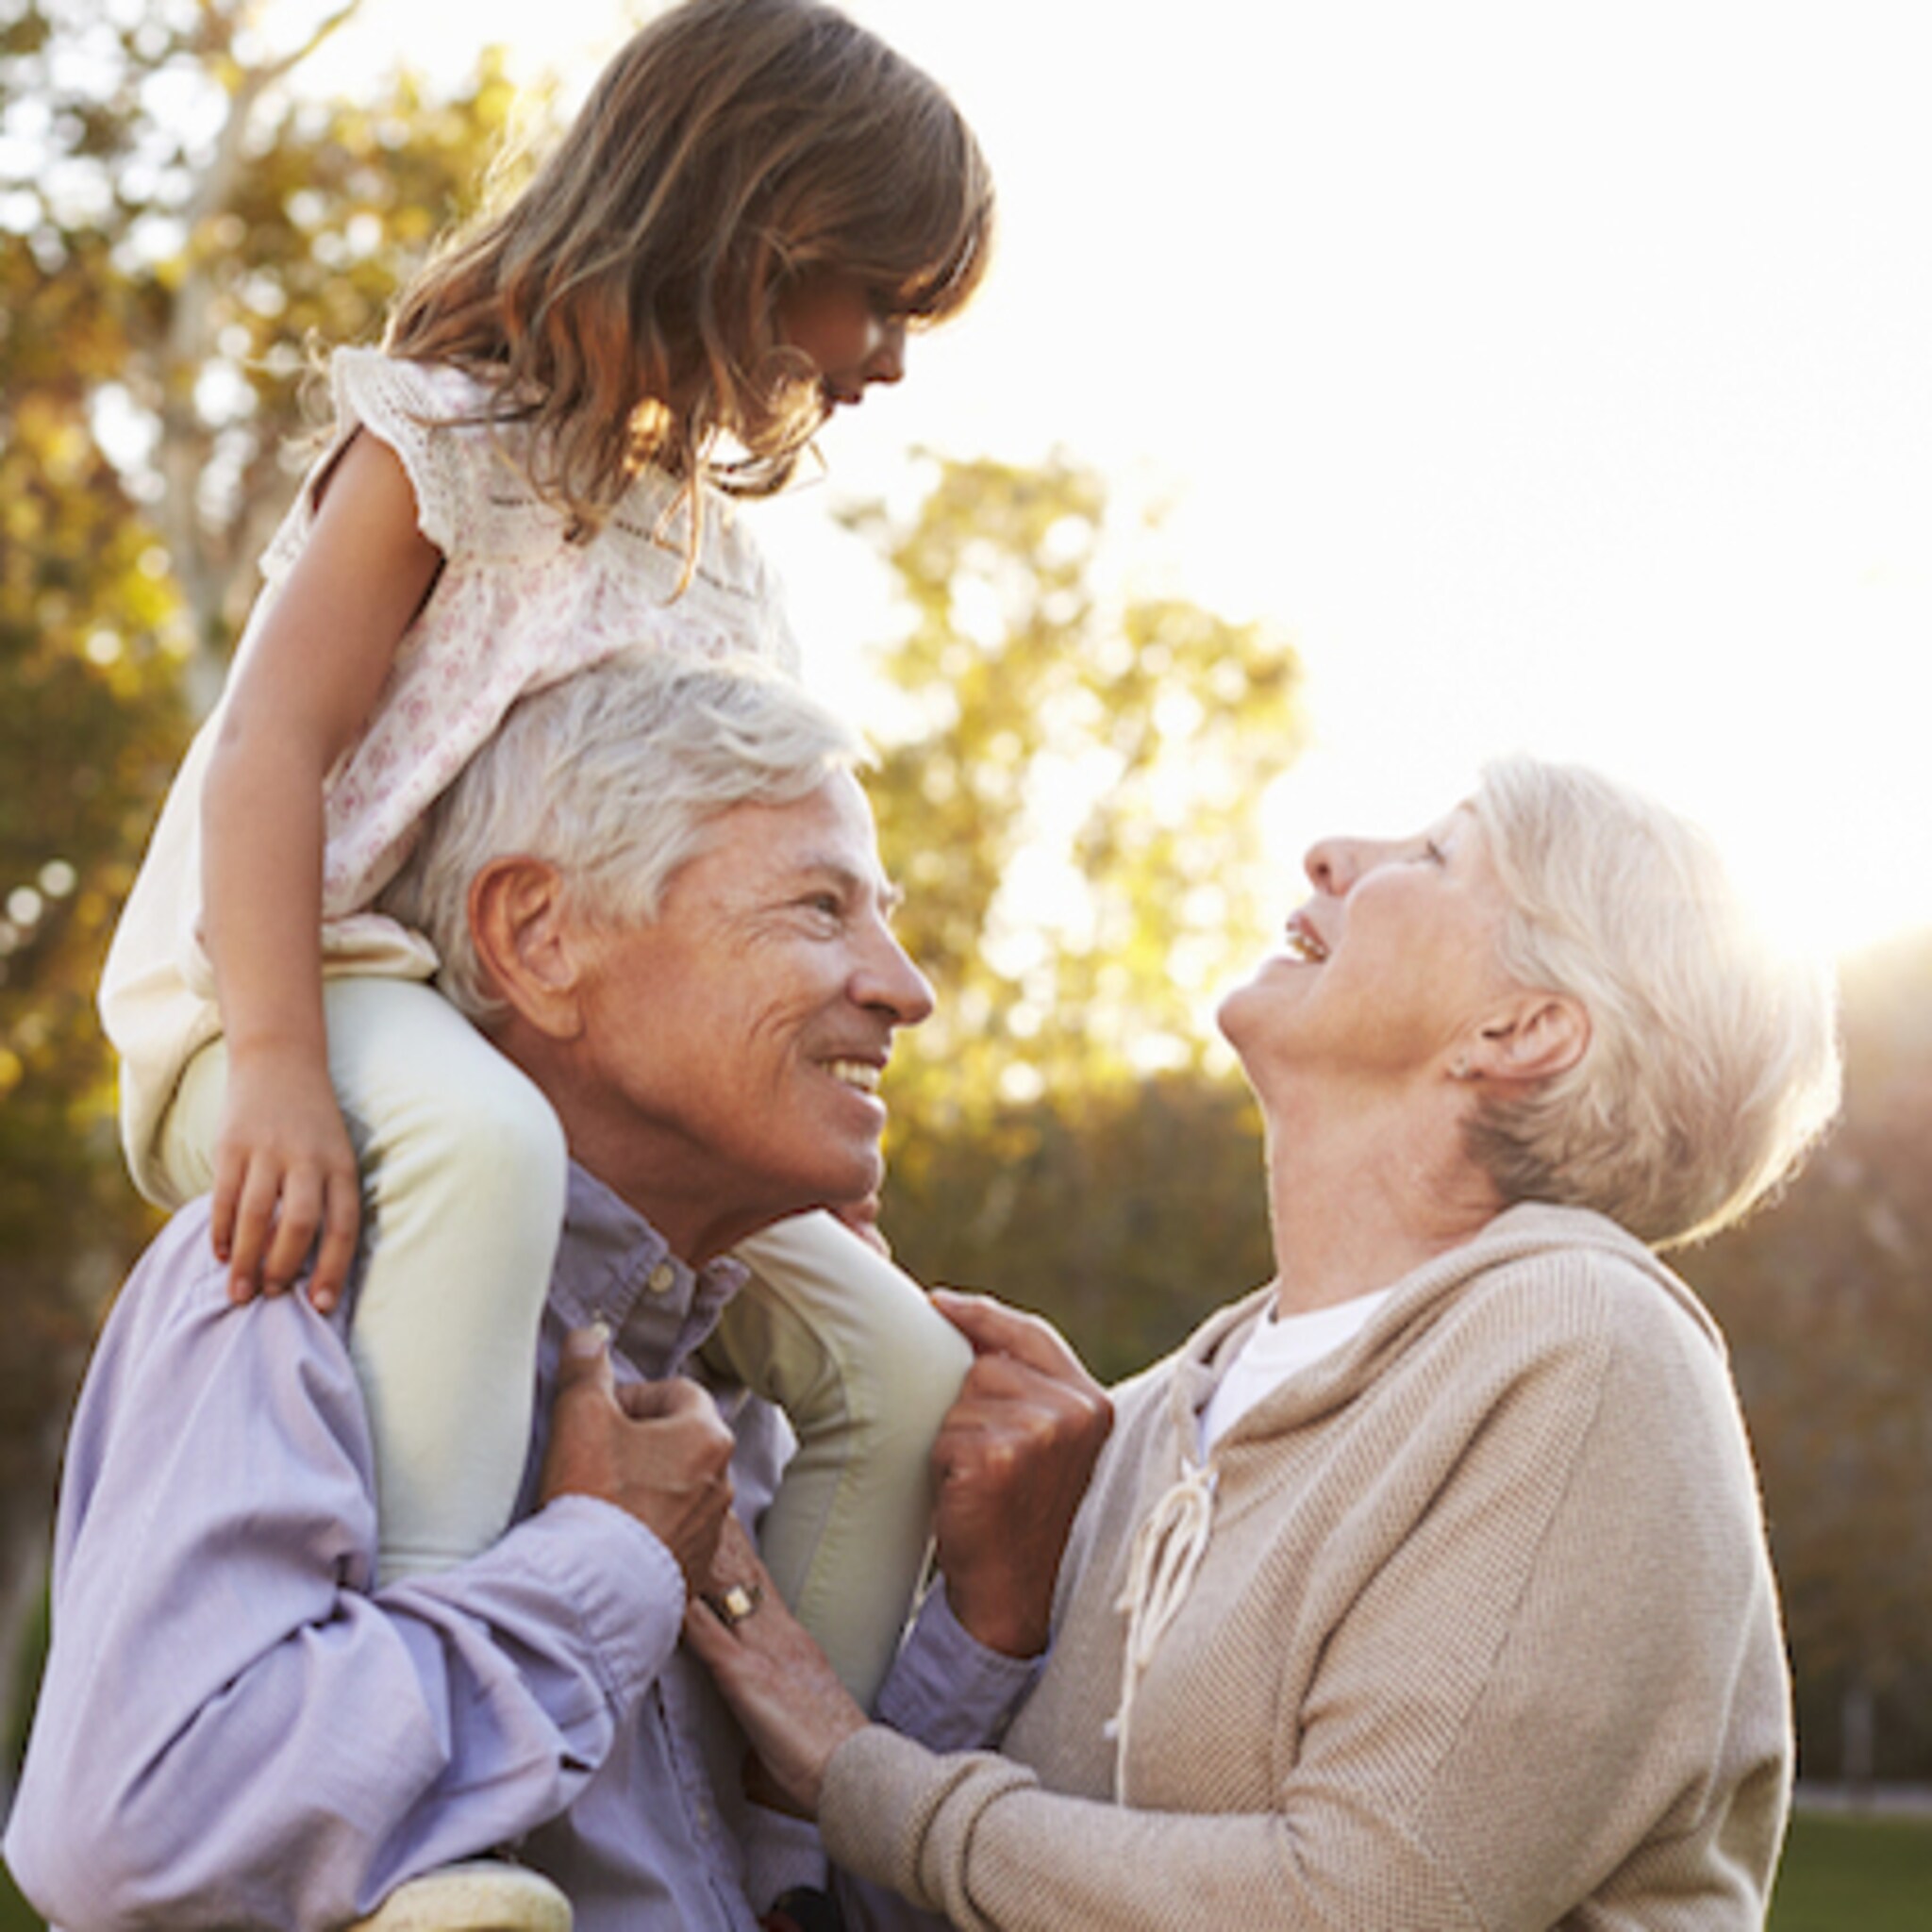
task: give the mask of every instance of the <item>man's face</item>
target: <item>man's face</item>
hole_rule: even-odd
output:
[[[855,778],[841,772],[791,806],[736,806],[713,821],[701,852],[674,875],[655,922],[614,930],[576,929],[583,962],[582,1031],[574,1048],[572,1140],[576,1158],[640,1208],[686,1259],[698,1264],[770,1221],[808,1207],[858,1200],[879,1185],[885,1108],[876,1091],[897,1026],[920,1023],[931,1010],[931,990],[890,931],[894,894],[881,873],[869,807]]]

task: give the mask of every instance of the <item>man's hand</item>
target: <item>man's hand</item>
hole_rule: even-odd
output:
[[[1047,1644],[1054,1585],[1068,1532],[1113,1421],[1110,1400],[1058,1333],[1047,1322],[984,1297],[937,1291],[933,1302],[972,1343],[976,1358],[934,1445],[935,1533],[950,1607],[964,1628],[986,1647],[1014,1657],[1035,1656]]]
[[[563,1494],[588,1494],[613,1504],[640,1521],[666,1545],[684,1574],[688,1593],[707,1581],[733,1492],[728,1470],[735,1441],[708,1393],[682,1378],[617,1387],[603,1328],[573,1330],[563,1346],[541,1492],[543,1502]]]

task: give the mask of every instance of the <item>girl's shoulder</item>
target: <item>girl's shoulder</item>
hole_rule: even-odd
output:
[[[501,508],[516,499],[513,467],[484,415],[486,400],[481,385],[458,369],[395,358],[377,349],[346,347],[334,351],[325,369],[331,419],[292,504],[262,558],[262,575],[273,586],[284,576],[308,542],[324,486],[354,436],[366,433],[382,442],[400,461],[414,497],[418,527],[448,560],[471,551],[527,558],[543,548],[543,534],[531,529],[521,542],[514,514],[505,523]]]
[[[442,608],[469,594],[488,598],[498,618],[513,605],[526,628],[616,626],[626,643],[656,639],[749,650],[796,671],[799,654],[784,612],[783,588],[728,497],[708,489],[696,504],[679,482],[652,470],[639,475],[591,541],[576,541],[572,518],[532,484],[524,425],[491,420],[492,399],[484,382],[456,367],[403,359],[375,348],[346,347],[335,351],[326,370],[334,420],[327,441],[263,563],[271,583],[285,574],[308,539],[321,483],[353,436],[372,434],[396,456],[411,486],[419,529],[445,558]],[[569,654],[574,661],[600,654],[594,641],[580,636]],[[691,517],[695,507],[699,521],[693,556]],[[519,587],[506,592],[507,573],[519,574]]]
[[[325,464],[358,431],[373,434],[401,461],[416,497],[419,524],[425,537],[448,557],[514,539],[517,511],[525,524],[559,523],[521,482],[511,439],[490,422],[488,391],[475,376],[450,365],[411,361],[371,348],[338,349],[328,366],[334,425]]]
[[[454,365],[408,359],[374,346],[341,346],[331,354],[327,366],[331,397],[336,407],[339,429],[345,415],[355,420],[400,415],[423,416],[440,424],[482,424],[487,407],[487,391],[477,378]]]

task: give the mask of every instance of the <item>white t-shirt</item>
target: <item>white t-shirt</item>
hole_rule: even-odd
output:
[[[1199,1452],[1204,1458],[1248,1409],[1290,1377],[1341,1348],[1362,1329],[1393,1291],[1385,1289],[1302,1314],[1279,1316],[1272,1311],[1254,1326],[1238,1354],[1221,1378],[1200,1417]]]

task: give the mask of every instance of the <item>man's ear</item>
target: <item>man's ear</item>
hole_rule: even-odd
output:
[[[562,881],[554,865],[527,855],[512,855],[490,860],[472,879],[467,904],[472,941],[496,992],[521,1018],[553,1040],[575,1040],[582,1029],[580,989],[582,967],[573,925],[566,918]]]
[[[1589,1015],[1580,1003],[1567,994],[1526,990],[1486,1017],[1458,1065],[1466,1061],[1468,1073],[1461,1076],[1499,1082],[1532,1083],[1566,1072],[1580,1061],[1592,1037]]]

